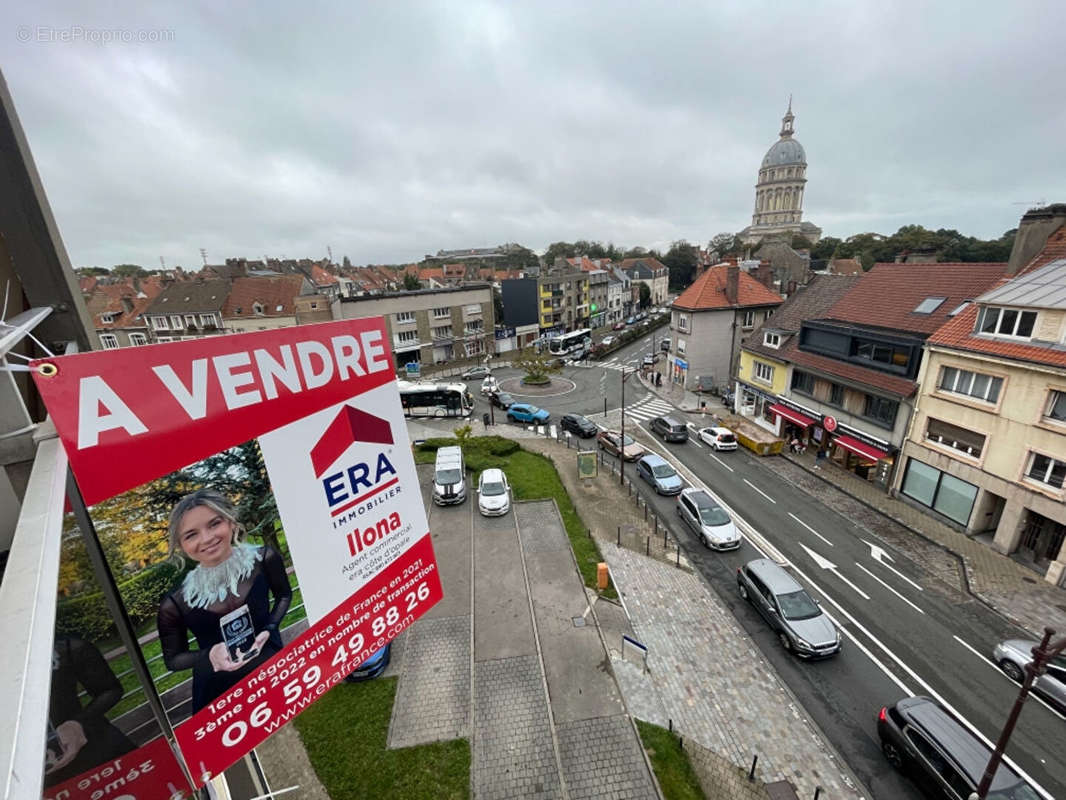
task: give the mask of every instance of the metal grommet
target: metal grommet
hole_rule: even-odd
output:
[[[46,362],[39,365],[37,368],[39,374],[45,377],[54,377],[59,371],[57,366],[50,362]]]

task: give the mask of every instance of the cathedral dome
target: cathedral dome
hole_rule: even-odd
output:
[[[806,158],[804,148],[796,139],[790,137],[779,140],[771,147],[762,161],[762,168],[773,167],[785,165],[806,165]]]

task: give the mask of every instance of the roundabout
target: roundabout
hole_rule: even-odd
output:
[[[550,378],[548,383],[538,385],[522,383],[522,377],[514,377],[498,381],[500,391],[505,392],[515,397],[532,397],[536,398],[553,397],[568,394],[576,390],[577,384],[570,379],[554,377]]]

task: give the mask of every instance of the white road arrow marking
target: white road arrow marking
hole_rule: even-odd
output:
[[[867,574],[872,578],[913,608],[920,613],[925,614],[924,610],[919,607],[885,582],[864,566],[856,562],[856,566]]]
[[[838,570],[835,564],[817,553],[801,543],[801,546],[815,563],[821,568],[831,572],[866,600],[870,600],[869,596],[853,583],[842,575]]]
[[[872,558],[877,561],[883,566],[911,585],[920,592],[925,590],[918,584],[889,565],[887,562],[893,561],[892,557],[882,548],[864,539],[861,540],[870,548]]]

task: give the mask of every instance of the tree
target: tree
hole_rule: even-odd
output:
[[[148,275],[148,271],[139,265],[129,264],[122,264],[113,266],[110,273],[117,277],[144,277]]]
[[[716,254],[719,258],[731,250],[734,246],[736,238],[735,234],[728,232],[723,232],[715,235],[710,241],[708,248]]]
[[[800,250],[811,250],[812,246],[811,241],[804,236],[797,234],[792,237],[791,244],[792,249],[799,251]]]
[[[650,303],[651,292],[646,282],[642,282],[638,284],[639,288],[638,290],[639,294],[639,304],[641,308],[646,308]]]
[[[673,243],[671,247],[661,259],[663,264],[668,268],[670,288],[681,289],[691,284],[695,276],[699,257],[698,248],[684,240],[678,240]]]
[[[649,252],[645,247],[637,246],[625,251],[622,258],[637,258],[649,256]]]
[[[556,358],[547,352],[538,352],[534,347],[528,347],[521,351],[520,355],[512,361],[512,365],[525,373],[523,380],[529,383],[543,383],[549,381],[550,375],[559,372],[561,366],[556,362]]]
[[[421,288],[421,285],[416,275],[409,273],[405,273],[403,279],[403,288],[406,290],[416,290]]]
[[[111,274],[107,268],[95,267],[86,267],[78,268],[75,272],[81,276],[97,277]]]
[[[821,260],[833,258],[836,251],[841,243],[840,239],[832,237],[824,237],[817,242],[811,249],[810,255],[812,260]]]
[[[560,241],[550,244],[543,256],[543,262],[547,267],[553,265],[556,259],[560,257],[571,257],[574,253],[574,245],[567,242]]]
[[[350,269],[352,266],[349,257],[345,255],[342,260],[342,267]]]

